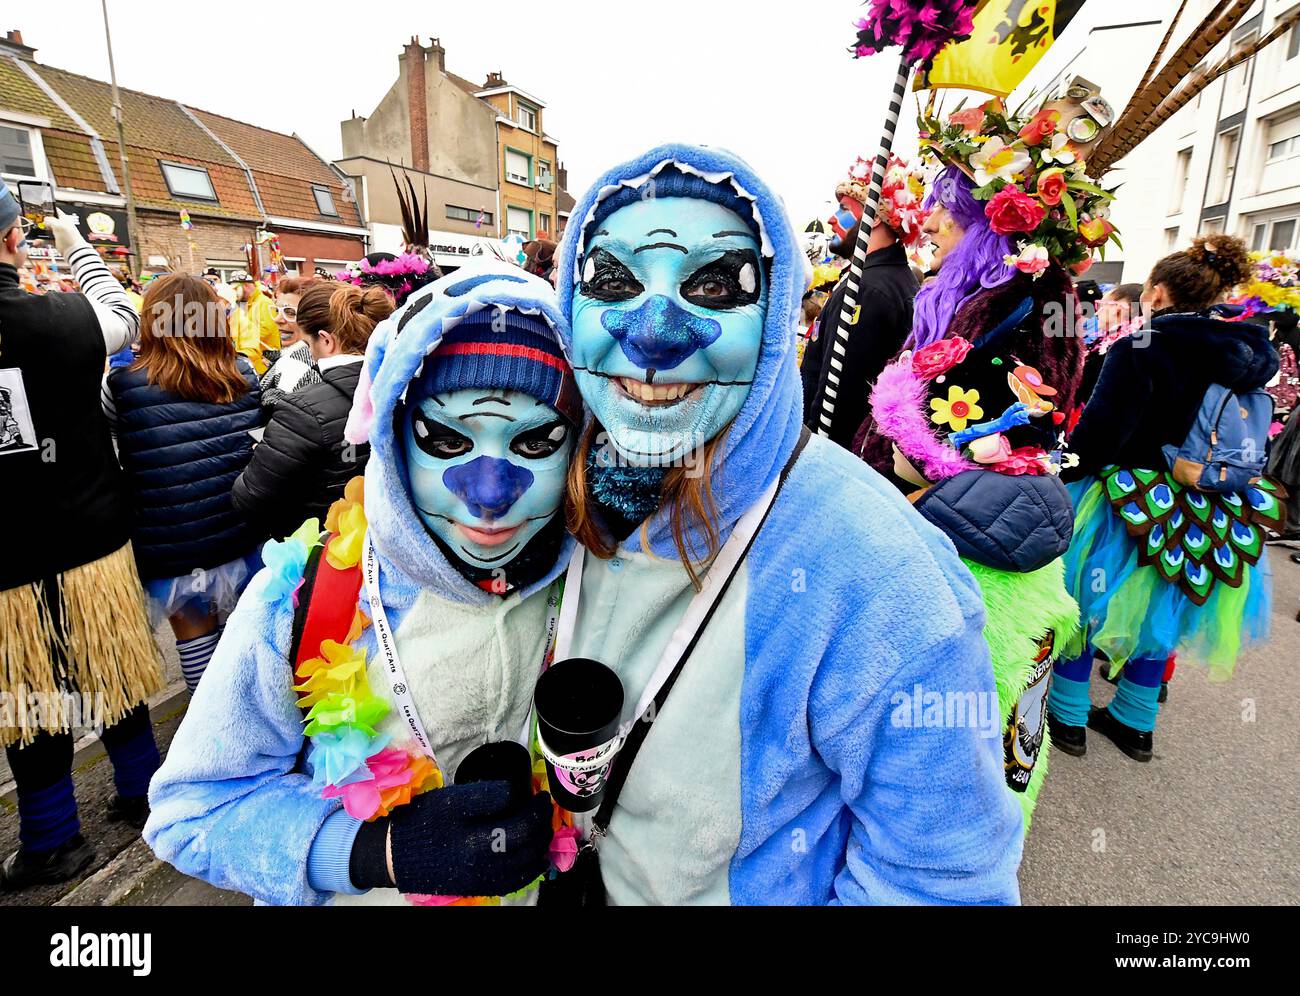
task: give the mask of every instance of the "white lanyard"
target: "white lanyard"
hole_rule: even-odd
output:
[[[743,557],[774,499],[780,483],[779,479],[773,481],[761,497],[740,518],[728,539],[707,570],[701,590],[694,595],[667,643],[630,719],[622,723],[619,730],[619,740],[625,738],[640,717],[646,713],[699,629],[737,563]],[[577,616],[584,560],[584,549],[579,545],[575,549],[566,572],[565,595],[559,619],[559,630],[555,654],[556,661],[570,657]]]
[[[363,572],[372,623],[375,629],[377,647],[388,674],[394,704],[420,749],[434,764],[439,765],[431,741],[420,718],[380,595],[379,580],[380,569],[374,545],[367,532]],[[547,636],[543,649],[541,670],[545,670],[551,661],[560,613],[560,592],[553,584],[548,594]],[[531,708],[519,741],[528,748],[531,729]],[[450,773],[443,771],[445,779]]]

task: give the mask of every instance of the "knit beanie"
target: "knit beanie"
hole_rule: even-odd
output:
[[[754,202],[739,195],[729,181],[711,182],[698,175],[687,173],[670,164],[654,174],[653,181],[653,198],[681,197],[709,201],[731,210],[741,218],[757,238],[761,235],[754,212]],[[597,226],[618,209],[651,196],[647,189],[648,184],[638,188],[622,187],[597,204],[592,218],[592,227]]]
[[[427,363],[421,379],[422,388],[432,394],[470,388],[495,388],[516,390],[527,394],[553,407],[575,427],[583,423],[582,403],[571,369],[554,336],[540,316],[496,308],[485,308],[466,317],[445,334]]]
[[[7,233],[18,221],[21,212],[18,202],[3,180],[0,178],[0,235]]]

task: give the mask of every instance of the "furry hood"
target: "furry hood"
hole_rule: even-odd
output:
[[[778,475],[795,448],[801,429],[802,391],[795,358],[795,332],[803,295],[811,277],[808,259],[801,249],[779,197],[737,155],[716,148],[674,144],[657,147],[633,160],[611,168],[579,200],[563,240],[557,285],[560,306],[567,319],[570,315],[588,228],[599,203],[623,187],[640,188],[668,164],[716,183],[729,182],[740,197],[752,203],[764,259],[770,264],[768,306],[754,381],[746,401],[729,428],[721,454],[714,467],[713,492],[717,504],[719,532],[725,539],[734,523]],[[666,513],[661,510],[649,523],[649,536],[652,553],[676,560],[677,556]],[[634,549],[640,546],[639,531],[628,538],[625,544]]]
[[[411,501],[401,440],[395,436],[394,416],[412,381],[421,373],[426,357],[436,349],[444,334],[466,316],[485,308],[498,307],[542,317],[568,358],[568,325],[556,306],[551,285],[513,265],[493,260],[473,263],[416,291],[398,310],[376,328],[369,341],[346,432],[349,443],[370,443],[371,451],[365,474],[365,508],[371,537],[382,560],[395,567],[421,587],[434,589],[441,596],[460,603],[490,605],[500,598],[475,586],[447,561],[421,521]],[[567,562],[573,540],[566,535],[557,563],[544,578],[522,592],[525,596],[551,582]]]

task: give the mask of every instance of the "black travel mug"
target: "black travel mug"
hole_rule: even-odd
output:
[[[585,658],[570,658],[553,664],[538,680],[534,696],[538,734],[552,796],[561,807],[576,813],[594,811],[600,804],[611,763],[621,745],[618,736],[624,700],[624,690],[617,674],[600,662]]]

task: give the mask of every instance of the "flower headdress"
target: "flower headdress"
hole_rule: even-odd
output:
[[[922,230],[929,212],[924,206],[925,176],[921,168],[911,165],[897,155],[891,155],[887,163],[878,210],[880,220],[896,233],[907,249],[913,249],[922,241]],[[837,198],[848,196],[865,205],[871,180],[872,162],[859,156],[835,190]]]
[[[1091,264],[1093,253],[1112,241],[1120,245],[1116,228],[1109,220],[1109,203],[1114,197],[1091,180],[1079,151],[1061,126],[1061,111],[1047,106],[1026,119],[1008,112],[1001,99],[992,99],[981,106],[960,109],[941,121],[932,105],[923,111],[919,123],[921,151],[942,164],[954,166],[973,181],[975,199],[986,202],[985,214],[993,231],[1016,241],[1020,254],[1006,256],[1006,264],[1036,276],[1053,261],[1081,275]]]

